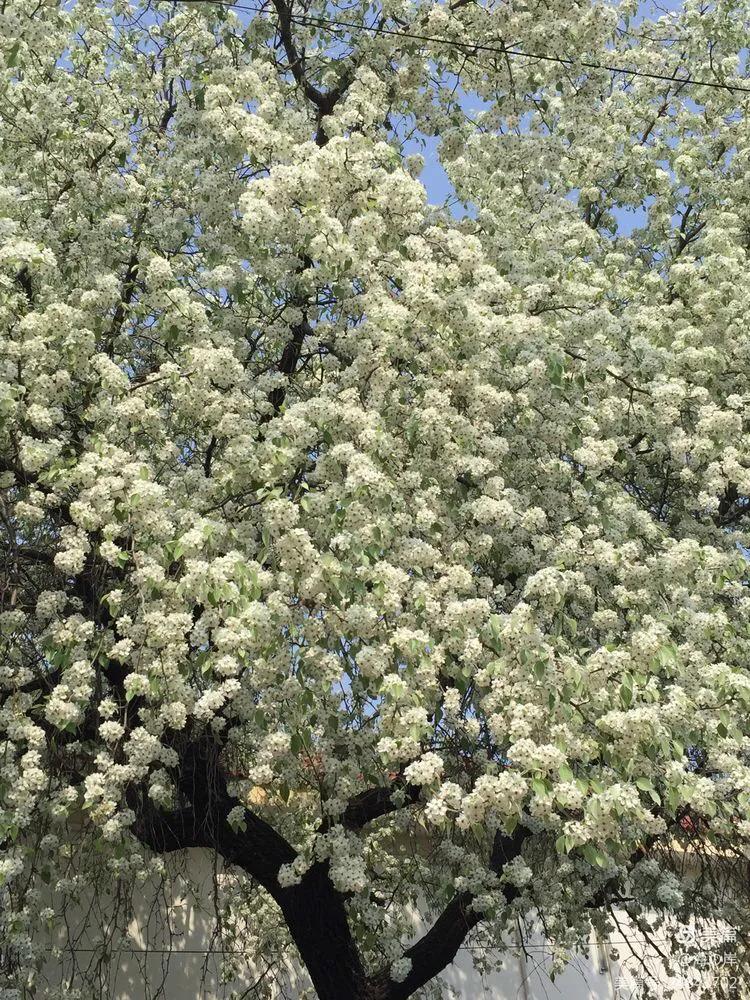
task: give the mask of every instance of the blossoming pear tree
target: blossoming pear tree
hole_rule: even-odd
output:
[[[686,4],[655,22],[639,20],[635,3],[395,0],[228,5],[117,0],[4,0],[0,8],[0,625],[0,957],[6,997],[109,996],[105,985],[48,989],[33,970],[47,959],[44,933],[89,884],[120,890],[169,871],[188,847],[213,851],[236,881],[218,929],[271,968],[279,955],[304,968],[318,1000],[394,1000],[441,995],[439,978],[468,936],[496,949],[517,920],[539,919],[560,963],[593,928],[606,933],[614,911],[649,935],[692,921],[723,921],[743,949],[750,923],[745,862],[750,844],[750,609],[747,554],[750,483],[750,82],[742,74],[750,11],[745,0]],[[444,206],[429,203],[420,147],[443,166],[454,194]],[[91,930],[102,957],[127,921]],[[698,878],[686,875],[685,854],[704,858]],[[257,996],[274,995],[272,976],[259,978]]]

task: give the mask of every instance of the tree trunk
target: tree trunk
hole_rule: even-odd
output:
[[[307,872],[300,885],[286,890],[280,898],[280,904],[288,927],[320,1000],[376,1000],[368,991],[368,983],[348,924],[343,900],[330,883],[327,863],[318,862]]]

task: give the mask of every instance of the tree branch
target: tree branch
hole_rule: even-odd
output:
[[[17,546],[13,551],[13,556],[27,561],[45,564],[45,565],[54,566],[54,553],[50,552],[31,546],[25,545]]]
[[[284,347],[278,368],[279,372],[288,377],[295,373],[305,338],[313,333],[312,327],[305,318],[303,321],[291,327],[292,335]],[[273,389],[269,397],[269,401],[273,409],[273,414],[278,414],[285,400],[287,392],[287,383]]]
[[[0,473],[4,473],[8,472],[12,473],[18,482],[24,484],[35,483],[38,478],[37,474],[26,472],[21,465],[8,459],[0,457]]]
[[[181,767],[178,784],[180,792],[191,802],[196,819],[192,829],[197,845],[215,849],[229,862],[237,865],[258,881],[278,903],[283,893],[278,881],[278,873],[281,866],[294,860],[296,853],[287,841],[268,823],[249,809],[244,810],[244,829],[230,827],[227,819],[229,812],[240,803],[228,792],[225,777],[218,760],[219,746],[208,739],[195,738],[188,743],[181,755]]]
[[[281,908],[286,923],[321,1000],[340,1000],[362,996],[366,980],[360,957],[348,923],[344,896],[331,883],[328,862],[318,862],[312,865],[298,884],[282,887],[277,879],[280,867],[293,861],[297,854],[289,843],[268,823],[249,809],[244,808],[243,829],[230,827],[226,816],[239,802],[229,794],[219,760],[220,746],[208,737],[192,737],[181,750],[181,768],[178,781],[179,793],[193,804],[189,807],[166,813],[141,800],[133,803],[137,816],[134,832],[142,842],[158,852],[193,847],[203,847],[214,850],[228,862],[242,869],[264,887]]]
[[[195,811],[189,807],[166,812],[154,806],[149,802],[139,802],[135,810],[137,818],[132,831],[138,839],[156,853],[167,853],[192,847],[204,847],[196,832],[197,825]]]
[[[408,784],[397,778],[391,786],[379,786],[368,789],[351,799],[345,809],[340,821],[342,825],[349,829],[357,830],[376,819],[418,801],[421,790],[418,786]],[[393,794],[400,790],[404,791],[406,798],[403,804],[393,802]]]
[[[384,1000],[405,1000],[437,975],[453,961],[467,935],[483,918],[482,912],[471,908],[475,897],[469,892],[461,892],[454,896],[432,926],[405,954],[412,964],[410,972],[402,983],[391,982],[387,969],[382,970],[372,979],[380,988]],[[518,826],[513,834],[508,836],[498,832],[495,836],[489,864],[499,876],[505,864],[518,856],[529,832]],[[511,886],[504,886],[503,891],[508,903],[517,896],[517,890]]]
[[[311,83],[307,76],[305,64],[305,53],[297,48],[292,31],[292,25],[294,21],[291,2],[287,3],[283,0],[272,0],[277,14],[281,40],[288,62],[288,67],[292,74],[296,83],[301,87],[304,94],[316,109],[317,129],[315,140],[319,147],[326,146],[328,138],[321,125],[322,116],[331,114],[337,103],[349,87],[354,74],[354,65],[349,65],[335,87],[326,92],[320,90]]]

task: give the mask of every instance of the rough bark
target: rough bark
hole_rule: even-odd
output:
[[[327,861],[314,864],[296,886],[282,887],[277,879],[280,866],[293,862],[296,852],[283,836],[250,809],[245,809],[244,830],[231,828],[226,817],[237,803],[228,791],[219,759],[220,747],[208,738],[191,740],[182,748],[179,789],[188,805],[167,814],[145,801],[130,799],[137,816],[134,832],[151,849],[164,852],[189,847],[204,847],[216,851],[227,863],[237,866],[261,884],[276,901],[320,1000],[406,1000],[452,962],[468,933],[482,920],[482,913],[473,908],[473,896],[467,892],[457,893],[430,927],[405,953],[413,967],[402,983],[392,982],[387,965],[371,976],[367,976],[347,919],[346,896],[334,888],[330,879]],[[390,788],[374,788],[361,793],[350,804],[346,813],[349,826],[361,826],[394,810]],[[506,863],[520,853],[527,832],[518,827],[512,836],[496,835],[489,864],[499,874]]]

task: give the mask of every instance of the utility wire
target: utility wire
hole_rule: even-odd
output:
[[[118,954],[141,955],[186,955],[241,955],[256,954],[254,949],[181,948],[176,946],[170,949],[163,948],[133,947],[128,948],[117,946],[112,949]],[[551,949],[547,944],[542,943],[536,944],[525,942],[521,944],[503,943],[502,950],[509,952],[523,951],[549,953]],[[649,943],[624,937],[603,939],[601,943],[605,948]],[[75,948],[69,949],[64,945],[46,945],[46,951],[51,951],[56,947],[65,952],[79,954],[98,954],[101,949],[91,948]],[[704,934],[695,934],[690,943],[708,941],[719,946],[733,942],[720,940],[709,932]],[[459,950],[471,952],[487,952],[487,948],[480,945],[462,945]],[[665,945],[673,940],[669,937],[651,937],[651,942]],[[585,961],[583,953],[574,953],[573,962]],[[596,943],[591,941],[583,942],[583,948],[595,949]]]
[[[289,12],[289,20],[299,25],[349,29],[368,32],[375,35],[393,36],[415,40],[437,43],[469,53],[484,52],[561,64],[566,66],[600,70],[633,77],[640,77],[684,85],[688,84],[732,92],[750,93],[749,86],[697,79],[687,76],[670,75],[566,57],[526,51],[515,47],[494,46],[481,43],[467,42],[412,32],[402,29],[392,29],[353,22],[331,19],[310,15],[297,15]],[[268,8],[234,3],[229,0],[172,0],[176,3],[197,4],[205,3],[244,12],[265,13]]]

